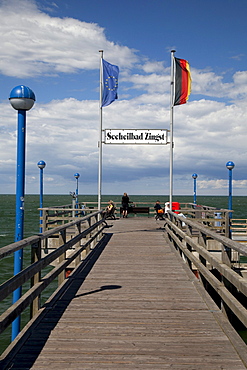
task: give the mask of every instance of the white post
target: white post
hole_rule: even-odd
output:
[[[103,50],[99,50],[100,54],[101,52],[100,59],[100,96],[99,100],[100,116],[99,135],[99,140],[98,144],[99,150],[99,154],[98,173],[98,210],[102,209],[101,208],[101,197],[102,177],[102,103],[103,83],[103,69],[102,64],[103,54]]]
[[[169,209],[172,210],[172,205],[173,187],[173,145],[174,147],[173,138],[173,117],[174,97],[174,56],[175,50],[171,50],[171,89],[170,116],[170,185],[169,204]]]

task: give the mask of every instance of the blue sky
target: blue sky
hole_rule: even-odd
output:
[[[169,129],[170,73],[170,51],[175,48],[177,57],[187,59],[191,65],[192,83],[192,93],[188,103],[174,108],[174,194],[193,194],[192,173],[198,173],[198,195],[227,195],[228,175],[225,165],[231,159],[236,165],[233,171],[233,195],[246,195],[247,180],[246,175],[247,67],[246,24],[247,4],[245,0],[190,1],[140,0],[111,1],[61,0],[22,0],[0,0],[0,33],[1,37],[0,88],[0,193],[15,193],[16,171],[16,113],[11,107],[8,100],[9,94],[13,87],[22,84],[29,86],[37,96],[35,106],[27,115],[26,172],[26,193],[39,193],[39,183],[38,160],[45,160],[47,165],[44,171],[44,192],[51,194],[56,193],[67,194],[75,188],[74,173],[80,172],[80,194],[97,194],[99,105],[99,50],[104,49],[104,59],[119,66],[119,99],[103,110],[103,128],[162,128]],[[169,146],[103,146],[103,194],[120,194],[126,191],[131,194],[169,194]]]

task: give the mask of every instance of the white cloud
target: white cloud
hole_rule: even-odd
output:
[[[192,92],[196,94],[201,94],[205,95],[223,97],[221,96],[226,96],[228,91],[230,87],[230,85],[226,83],[224,85],[223,81],[223,77],[221,76],[217,76],[214,72],[203,70],[197,70],[193,68],[191,69],[193,88]]]
[[[144,72],[149,73],[164,73],[164,62],[162,61],[148,61],[140,67],[142,68]]]
[[[0,16],[1,20],[0,27],[1,40],[0,49],[1,56],[0,65],[0,69],[2,73],[8,76],[19,77],[24,77],[37,76],[43,74],[73,73],[81,69],[99,69],[99,55],[98,50],[103,49],[109,58],[116,64],[120,65],[124,62],[125,67],[130,67],[137,59],[134,51],[127,47],[118,45],[106,39],[103,28],[94,23],[88,23],[70,18],[64,18],[64,19],[52,17],[38,10],[34,1],[26,0],[18,1],[13,0],[1,2],[4,4],[0,7]]]
[[[224,75],[220,76],[211,71],[203,70],[197,70],[193,68],[191,72],[192,74],[192,94],[199,94],[213,97],[222,98],[227,98],[233,101],[236,99],[246,99],[247,95],[247,71],[238,71],[233,74],[232,78],[232,82],[224,82]]]
[[[127,76],[129,77],[124,79],[124,81],[127,81],[133,83],[132,88],[141,90],[145,90],[150,93],[164,93],[169,87],[170,77],[166,75],[160,75],[155,73],[151,73],[153,74],[145,75],[138,74]]]
[[[209,180],[197,181],[198,190],[199,189],[227,189],[228,191],[229,183],[228,185],[228,180],[224,179],[217,179],[215,180]],[[246,189],[247,185],[247,180],[233,180],[232,183],[233,188],[242,189]]]

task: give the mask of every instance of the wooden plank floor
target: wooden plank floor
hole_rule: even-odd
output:
[[[33,355],[33,369],[168,369],[203,369],[207,370],[222,369],[246,369],[237,352],[226,333],[235,336],[227,324],[223,330],[225,320],[217,307],[200,288],[197,280],[177,254],[165,241],[162,226],[163,222],[156,221],[152,218],[142,218],[134,217],[107,222],[114,225],[106,231],[112,236],[87,276],[84,270],[72,278],[73,282],[70,288],[58,302],[55,308],[37,328],[13,364],[12,369],[30,368],[27,361]],[[37,352],[41,352],[36,360]]]

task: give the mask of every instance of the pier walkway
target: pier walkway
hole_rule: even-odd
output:
[[[240,356],[247,348],[220,311],[201,286],[200,283],[175,250],[166,242],[163,228],[164,222],[145,217],[131,217],[126,219],[108,221],[109,227],[106,231],[106,242],[95,249],[88,263],[81,266],[68,278],[69,287],[38,325],[13,361],[11,369],[118,369],[203,369],[208,370],[221,369],[238,370],[246,368]]]

